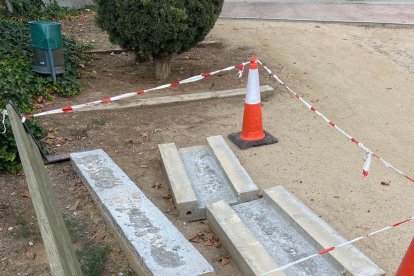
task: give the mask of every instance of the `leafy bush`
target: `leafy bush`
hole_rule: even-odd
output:
[[[154,58],[155,64],[156,77],[160,79],[168,77],[170,69],[169,65],[173,54],[178,54],[186,51],[197,45],[208,33],[213,27],[221,11],[223,0],[133,0],[128,1],[110,0],[97,0],[97,23],[101,28],[109,33],[110,39],[113,43],[120,44],[123,48],[135,50],[136,55],[150,55]]]
[[[6,10],[4,12],[7,16],[12,17],[19,20],[28,20],[26,19],[35,20],[52,20],[58,18],[66,18],[71,17],[77,14],[78,11],[67,8],[61,7],[58,5],[56,0],[52,1],[48,4],[44,4],[42,0],[8,0],[13,9],[13,13],[11,13]]]
[[[51,100],[54,92],[65,97],[72,96],[80,92],[81,88],[77,80],[79,62],[88,59],[83,51],[85,47],[80,45],[72,39],[63,38],[63,45],[65,60],[65,75],[59,76],[55,84],[50,76],[41,75],[32,71],[32,55],[29,29],[27,25],[20,22],[13,22],[4,18],[0,18],[0,98],[0,110],[5,108],[8,101],[12,100],[21,113],[30,113],[34,111],[32,103],[33,99],[37,99],[42,98]],[[5,134],[0,134],[0,170],[5,170],[13,172],[17,172],[20,168],[18,155],[16,146],[9,125],[8,130]],[[28,120],[28,124],[32,127],[32,131],[37,138],[41,138],[45,135],[38,123]],[[2,126],[0,126],[0,133],[2,130]]]

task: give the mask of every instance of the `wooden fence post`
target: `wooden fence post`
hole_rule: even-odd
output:
[[[55,197],[38,148],[30,135],[27,134],[19,117],[11,105],[7,105],[7,109],[14,136],[30,193],[32,202],[34,207],[52,275],[67,275],[74,276],[83,275],[78,261],[67,229]]]

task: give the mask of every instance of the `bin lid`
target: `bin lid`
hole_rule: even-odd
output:
[[[30,31],[32,43],[32,47],[35,48],[45,50],[62,48],[61,25],[62,24],[58,22],[40,21],[30,21],[29,24]]]

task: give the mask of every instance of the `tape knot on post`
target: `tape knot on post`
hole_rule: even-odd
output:
[[[243,74],[244,70],[244,64],[242,63],[234,66],[239,69],[238,74],[238,78],[241,78]]]
[[[371,164],[372,158],[372,152],[367,151],[365,156],[364,161],[365,162],[363,168],[361,179],[362,180],[366,177],[368,176],[369,170]]]
[[[2,110],[2,119],[3,129],[2,134],[5,134],[7,130],[5,122],[6,116],[8,116],[7,110]]]

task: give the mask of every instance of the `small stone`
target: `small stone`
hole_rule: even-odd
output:
[[[25,253],[27,254],[26,255],[27,259],[32,260],[34,260],[36,256],[36,254],[30,251],[29,251]]]
[[[8,231],[12,231],[14,228],[13,227],[9,227],[8,230]]]
[[[116,54],[113,52],[110,53],[111,57],[112,56]]]
[[[381,185],[385,186],[389,186],[391,182],[392,181],[381,181]]]
[[[28,244],[30,245],[28,246],[33,246],[34,243],[31,241],[30,240]]]

